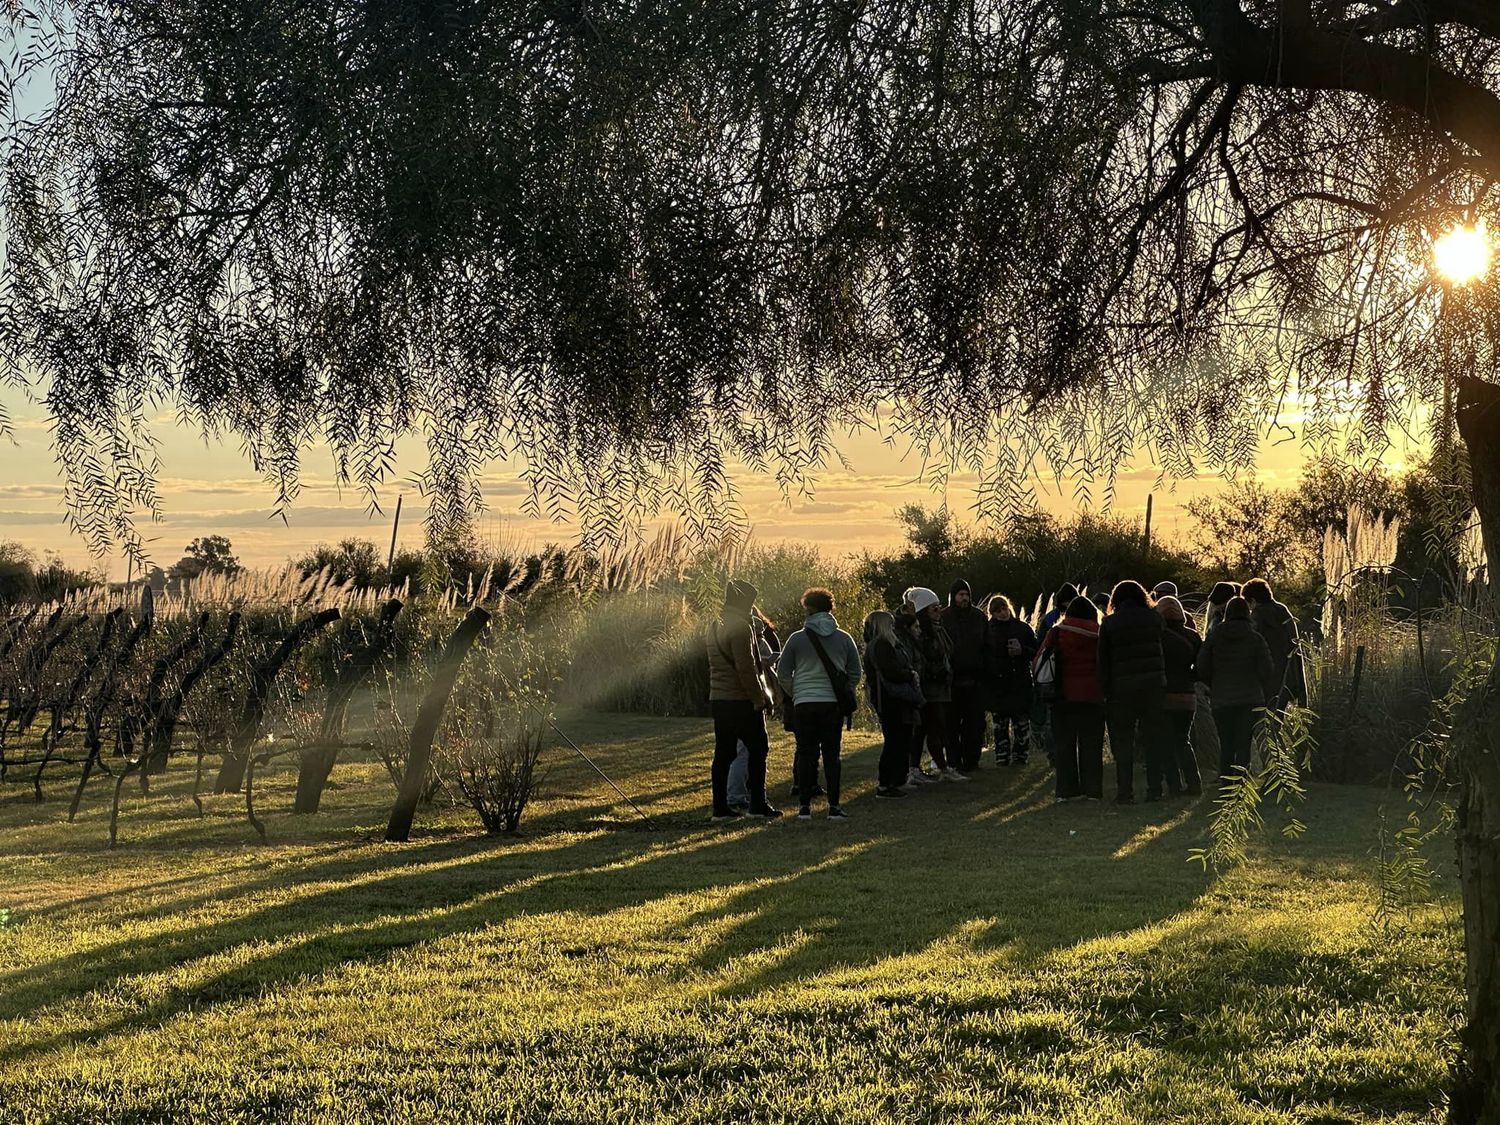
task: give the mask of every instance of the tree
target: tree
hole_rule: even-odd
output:
[[[53,0],[18,8],[9,91],[56,75],[61,97],[10,126],[0,186],[11,237],[0,282],[0,377],[38,393],[51,411],[74,524],[96,544],[134,536],[132,512],[158,506],[142,421],[167,401],[207,430],[237,434],[289,504],[302,448],[326,439],[344,476],[376,500],[397,433],[416,428],[428,439],[429,520],[454,525],[473,505],[479,468],[494,455],[522,455],[537,512],[578,514],[593,535],[617,534],[660,505],[679,507],[700,528],[734,522],[730,459],[774,470],[789,489],[830,458],[837,434],[876,418],[917,447],[931,475],[959,467],[979,473],[978,515],[994,518],[1025,505],[1029,470],[1062,472],[1109,497],[1121,461],[1144,446],[1168,475],[1249,467],[1264,427],[1295,401],[1310,445],[1363,462],[1379,449],[1393,420],[1432,409],[1440,464],[1463,441],[1489,556],[1500,557],[1500,393],[1490,381],[1500,329],[1493,284],[1444,287],[1425,269],[1433,236],[1456,222],[1500,221],[1490,182],[1500,170],[1500,16],[1480,0],[931,0],[532,5],[467,0],[210,3],[205,0]],[[1454,1119],[1500,1115],[1500,775],[1490,743],[1465,739],[1457,752],[1470,1011]]]
[[[306,576],[326,571],[334,584],[365,588],[385,582],[385,567],[373,542],[348,537],[336,545],[325,543],[317,544],[312,550],[295,561],[294,565]]]
[[[194,579],[206,574],[233,576],[243,568],[232,552],[232,545],[225,536],[213,535],[194,539],[185,549],[185,555],[168,571],[171,578],[179,582]]]
[[[1278,588],[1286,578],[1303,576],[1315,563],[1314,545],[1298,523],[1288,495],[1255,481],[1237,481],[1222,495],[1190,499],[1186,509],[1195,522],[1190,534],[1192,552],[1227,578],[1268,577]],[[1322,532],[1319,528],[1316,539],[1316,550],[1321,552]]]

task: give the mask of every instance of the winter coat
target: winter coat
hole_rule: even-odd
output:
[[[1253,603],[1251,613],[1251,620],[1256,631],[1265,641],[1274,665],[1276,689],[1267,699],[1274,700],[1285,686],[1291,697],[1305,699],[1299,658],[1289,674],[1294,658],[1298,656],[1298,628],[1294,617],[1284,604],[1273,601],[1269,603]]]
[[[1162,642],[1165,623],[1160,615],[1148,607],[1125,603],[1119,610],[1108,615],[1100,626],[1099,653],[1099,679],[1106,698],[1112,701],[1127,701],[1147,706],[1163,704],[1166,691],[1166,676]]]
[[[1164,630],[1162,642],[1167,688],[1167,708],[1171,710],[1194,710],[1196,706],[1196,691],[1195,664],[1203,640],[1196,631],[1185,623],[1169,623]]]
[[[894,639],[879,636],[867,646],[865,664],[868,675],[867,685],[871,706],[883,720],[909,723],[914,722],[920,710],[919,705],[885,697],[884,686],[888,684],[919,684],[914,659],[899,632]]]
[[[705,630],[704,638],[709,664],[710,701],[760,701],[766,698],[760,674],[762,669],[757,653],[753,630],[747,611],[746,616],[711,622]]]
[[[1038,647],[1036,635],[1025,622],[1013,617],[1007,620],[989,619],[987,648],[989,670],[986,680],[988,709],[995,713],[1008,716],[1029,715],[1032,701],[1032,662]],[[1020,643],[1020,656],[1009,656],[1009,643],[1012,639]]]
[[[1216,708],[1235,707],[1261,707],[1274,697],[1278,686],[1273,658],[1267,645],[1250,621],[1226,619],[1217,624],[1201,647],[1196,664],[1196,679],[1208,685],[1211,705]]]
[[[953,643],[946,630],[941,624],[924,619],[921,624],[921,635],[916,639],[917,670],[925,700],[930,703],[942,703],[951,702],[954,677],[952,666]]]
[[[782,651],[776,670],[781,689],[791,695],[794,705],[815,702],[838,702],[838,698],[820,657],[807,635],[811,632],[817,635],[829,659],[835,667],[843,670],[851,688],[856,688],[861,677],[861,665],[857,646],[850,634],[838,628],[831,613],[815,613],[808,617],[802,629],[791,635]]]
[[[1098,669],[1099,623],[1088,619],[1064,616],[1044,637],[1036,658],[1037,665],[1046,653],[1055,648],[1058,654],[1059,690],[1058,701],[1073,704],[1102,704],[1104,700]]]
[[[960,608],[951,604],[942,611],[941,622],[952,642],[951,664],[954,684],[972,685],[980,682],[989,670],[990,659],[988,651],[988,615],[982,610],[972,605]]]

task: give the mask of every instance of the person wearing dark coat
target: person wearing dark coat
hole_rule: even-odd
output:
[[[1041,620],[1037,636],[1044,638],[1049,633],[1051,629],[1066,613],[1069,606],[1079,595],[1077,587],[1071,583],[1065,583],[1054,593],[1051,607]]]
[[[1196,665],[1196,678],[1209,687],[1210,703],[1221,746],[1219,771],[1221,783],[1238,770],[1249,769],[1254,738],[1264,716],[1264,708],[1277,690],[1276,673],[1271,651],[1253,626],[1249,602],[1238,596],[1226,603],[1224,619],[1213,629],[1201,648]]]
[[[909,757],[921,711],[919,680],[911,652],[897,632],[895,618],[887,611],[873,611],[866,619],[864,625],[866,683],[871,706],[879,718],[884,742],[878,766],[878,787],[875,794],[878,799],[901,799],[908,796],[909,778]]]
[[[1116,767],[1117,803],[1134,804],[1134,769],[1138,751],[1143,751],[1166,700],[1166,676],[1162,643],[1165,624],[1153,608],[1145,589],[1138,583],[1127,579],[1116,586],[1110,596],[1110,611],[1101,624],[1098,656],[1100,685],[1105,696],[1110,744]]]
[[[991,668],[987,677],[988,698],[987,704],[993,716],[996,766],[1027,765],[1031,741],[1030,720],[1033,697],[1031,667],[1037,648],[1037,639],[1032,629],[1015,615],[1012,603],[1005,596],[996,594],[988,602],[989,613],[987,653]]]
[[[1057,664],[1057,692],[1051,706],[1056,771],[1056,799],[1060,803],[1083,798],[1097,800],[1102,798],[1103,752],[1106,725],[1104,698],[1097,667],[1099,635],[1098,612],[1092,600],[1077,596],[1069,604],[1065,615],[1044,635],[1036,657],[1037,667],[1055,651]]]
[[[904,592],[902,615],[904,631],[914,639],[918,673],[924,698],[921,729],[913,745],[911,761],[914,781],[967,781],[967,777],[954,767],[955,747],[951,714],[953,693],[952,641],[942,622],[942,609],[938,595],[926,587],[913,587]],[[929,774],[921,770],[921,755],[925,745],[937,772]]]
[[[1202,641],[1180,601],[1174,595],[1159,598],[1156,607],[1165,624],[1162,642],[1167,685],[1165,702],[1147,759],[1147,797],[1160,796],[1164,786],[1168,795],[1201,795],[1201,778],[1191,737],[1197,702],[1195,665]]]
[[[988,625],[985,613],[972,604],[972,591],[968,582],[960,577],[951,587],[948,605],[942,612],[942,624],[952,642],[951,660],[953,675],[949,715],[952,726],[949,742],[952,751],[950,764],[965,773],[978,769],[986,733],[986,693],[984,681],[989,668]]]
[[[1205,639],[1223,619],[1226,605],[1229,601],[1240,594],[1239,588],[1234,582],[1220,581],[1213,586],[1209,596],[1204,625],[1204,633]]]
[[[1266,642],[1274,663],[1277,689],[1267,700],[1268,706],[1278,711],[1284,710],[1293,700],[1305,706],[1306,693],[1296,619],[1287,606],[1275,600],[1270,585],[1265,579],[1258,578],[1245,583],[1241,594],[1250,604],[1250,618],[1256,630]]]
[[[748,582],[733,580],[727,586],[722,615],[705,629],[704,639],[710,671],[710,707],[714,724],[715,748],[711,766],[712,820],[719,823],[737,820],[741,817],[728,803],[728,777],[741,742],[749,749],[747,781],[751,816],[770,819],[782,815],[765,798],[765,777],[769,745],[764,716],[773,703],[765,685],[764,667],[751,622],[758,590]]]

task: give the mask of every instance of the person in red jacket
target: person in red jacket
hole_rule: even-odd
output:
[[[1065,614],[1046,634],[1037,652],[1036,667],[1056,655],[1058,692],[1051,705],[1057,778],[1056,799],[1060,803],[1083,798],[1101,801],[1103,782],[1103,752],[1105,729],[1105,702],[1098,672],[1099,621],[1097,607],[1086,597],[1076,597],[1068,606]]]

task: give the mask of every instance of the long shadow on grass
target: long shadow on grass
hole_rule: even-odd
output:
[[[891,807],[855,801],[856,824],[796,823],[713,832],[702,827],[652,838],[626,833],[592,835],[556,846],[508,851],[477,840],[444,841],[399,849],[370,848],[257,879],[214,896],[230,907],[274,886],[333,883],[296,898],[159,936],[108,943],[32,969],[0,976],[0,1016],[20,1015],[99,991],[121,990],[136,976],[166,971],[244,945],[271,946],[273,952],[173,992],[135,1012],[77,1031],[15,1045],[0,1058],[16,1060],[89,1039],[155,1026],[183,1012],[258,996],[287,983],[390,957],[397,950],[536,913],[565,912],[601,916],[683,894],[709,898],[713,904],[661,934],[700,946],[682,972],[723,974],[722,991],[743,994],[957,940],[988,949],[1008,943],[1033,954],[1091,935],[1131,930],[1184,909],[1205,883],[1182,863],[1184,822],[1121,854],[1154,819],[1146,809],[1122,816],[1091,807],[1044,807],[1041,781],[1010,778],[1000,792],[950,787]],[[1056,909],[1082,888],[1095,909],[1083,911],[1087,932],[1079,933],[1079,912]],[[749,973],[736,972],[737,963],[761,957]]]

